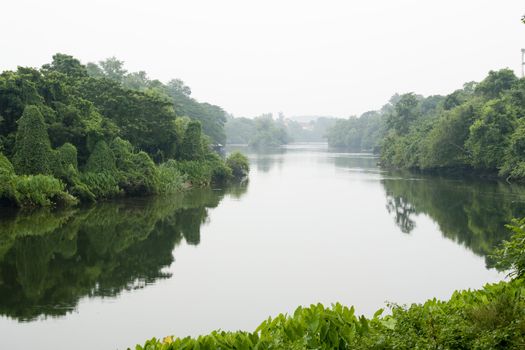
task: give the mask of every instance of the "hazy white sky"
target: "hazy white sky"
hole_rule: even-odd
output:
[[[50,61],[53,54],[59,52],[73,55],[85,63],[115,56],[125,61],[128,71],[146,70],[150,77],[166,81],[172,78],[181,78],[192,88],[194,98],[219,105],[237,116],[251,116],[270,111],[282,111],[287,115],[325,115],[346,116],[381,107],[393,93],[414,91],[425,95],[449,93],[467,81],[482,79],[489,70],[510,67],[520,74],[520,49],[525,46],[525,25],[520,22],[521,15],[525,13],[525,2],[521,0],[434,0],[302,1],[196,0],[188,1],[45,0],[2,0],[0,7],[0,70],[15,69],[18,65],[38,67]]]

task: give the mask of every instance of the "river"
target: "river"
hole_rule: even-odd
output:
[[[525,215],[525,187],[498,182],[385,172],[376,166],[377,160],[373,155],[329,151],[325,144],[293,144],[279,150],[263,153],[247,152],[252,168],[248,182],[225,189],[193,190],[182,196],[128,199],[64,210],[16,213],[0,208],[0,349],[125,349],[152,337],[198,335],[215,329],[234,330],[252,330],[268,316],[292,311],[299,305],[339,302],[356,307],[357,312],[369,315],[389,302],[404,303],[421,302],[429,298],[448,298],[455,289],[475,288],[503,279],[505,275],[487,267],[489,250],[509,235],[503,226],[514,216]]]

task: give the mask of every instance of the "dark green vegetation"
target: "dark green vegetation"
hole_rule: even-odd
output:
[[[494,259],[500,262],[501,266],[511,268],[515,279],[511,281],[485,285],[481,290],[455,292],[448,301],[429,300],[422,304],[414,304],[407,306],[390,304],[391,314],[382,317],[383,310],[378,310],[371,319],[356,315],[354,309],[335,304],[329,309],[320,304],[297,308],[293,315],[280,315],[265,321],[253,332],[224,332],[218,331],[196,338],[182,338],[166,337],[162,341],[154,339],[148,341],[142,346],[137,346],[136,350],[203,349],[384,349],[521,349],[525,346],[525,296],[524,266],[525,236],[524,225],[525,221],[521,220],[507,227],[514,232],[514,236],[495,254]]]
[[[181,80],[173,80],[166,84],[148,79],[145,72],[127,73],[122,62],[114,58],[84,66],[74,57],[56,53],[52,62],[38,69],[20,67],[15,71],[5,71],[0,76],[0,204],[23,207],[51,206],[73,204],[79,201],[92,201],[123,195],[143,195],[178,192],[187,184],[206,186],[213,182],[224,182],[233,179],[233,172],[222,158],[212,151],[213,145],[225,142],[224,125],[226,120],[224,111],[220,107],[198,102],[190,97],[191,91]]]
[[[82,297],[89,296],[114,297],[124,290],[140,288],[159,279],[169,278],[170,274],[161,271],[174,262],[173,252],[183,239],[189,244],[196,245],[200,242],[200,226],[208,217],[208,208],[215,208],[225,195],[239,197],[247,190],[244,186],[229,186],[227,190],[194,189],[181,196],[172,197],[158,196],[147,198],[122,199],[95,205],[85,208],[68,208],[60,210],[39,209],[31,213],[21,212],[10,214],[8,209],[3,209],[0,224],[0,314],[19,320],[27,321],[42,316],[61,316],[73,311]]]
[[[525,79],[518,79],[510,69],[503,69],[499,71],[493,71],[480,83],[466,83],[463,88],[445,96],[436,96],[424,97],[410,93],[395,97],[381,111],[367,113],[361,117],[339,122],[327,135],[330,145],[356,149],[375,150],[380,151],[382,165],[386,167],[433,171],[462,172],[474,172],[479,174],[496,175],[510,179],[524,180],[525,174]]]
[[[241,179],[247,176],[249,172],[249,164],[248,160],[246,156],[239,152],[235,152],[230,154],[226,160],[226,163],[229,168],[232,169],[232,174],[236,179]]]

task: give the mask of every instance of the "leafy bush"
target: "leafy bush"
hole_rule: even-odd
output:
[[[74,169],[78,169],[77,156],[77,150],[75,146],[69,143],[65,143],[64,145],[53,151],[52,155],[51,170],[54,176],[61,179],[67,178],[69,172],[69,168],[71,165]]]
[[[185,183],[187,177],[180,172],[177,167],[177,162],[174,160],[170,160],[158,166],[159,180],[158,189],[158,193],[163,194],[172,194],[180,192],[185,189]]]
[[[510,270],[510,276],[520,278],[525,275],[525,218],[519,219],[521,220],[514,219],[511,224],[505,226],[514,233],[509,240],[503,242],[501,247],[495,251],[492,257],[496,262],[495,266],[500,269],[505,270]]]
[[[232,177],[232,170],[227,166],[225,162],[216,152],[211,152],[206,155],[205,160],[211,170],[211,182],[214,183],[223,184],[229,181]]]
[[[14,184],[15,174],[13,166],[9,160],[0,152],[0,204],[12,204],[16,203],[15,191]]]
[[[159,173],[157,167],[146,152],[133,153],[133,146],[128,141],[117,138],[111,144],[111,149],[115,158],[118,177],[118,185],[126,194],[135,195],[145,195],[157,193],[159,185]]]
[[[144,195],[157,193],[159,184],[159,175],[157,167],[148,155],[144,152],[140,152],[131,156],[131,169],[124,173],[121,173],[121,178],[124,180],[120,187],[128,194],[135,195]]]
[[[181,159],[188,160],[196,160],[202,157],[203,153],[202,140],[201,124],[199,121],[191,120],[186,127],[184,135],[180,148]]]
[[[119,195],[122,193],[118,185],[117,179],[109,172],[87,172],[81,174],[80,178],[82,182],[86,185],[88,190],[98,199],[106,199],[114,197]]]
[[[0,155],[0,176],[11,176],[15,175],[14,167],[13,166],[7,157],[5,157],[1,152]]]
[[[249,166],[249,162],[246,156],[239,152],[234,152],[228,156],[226,160],[226,164],[231,170],[233,176],[238,179],[245,178],[248,174],[250,169]]]
[[[75,198],[66,192],[65,193],[64,185],[61,181],[51,176],[45,175],[23,175],[15,178],[16,202],[21,207],[41,207],[61,205],[71,205],[77,202]]]
[[[177,168],[180,172],[186,176],[188,181],[194,186],[208,186],[211,182],[212,174],[212,170],[207,162],[200,161],[194,160],[189,161],[177,161]]]
[[[414,304],[409,307],[392,305],[392,314],[381,317],[383,310],[378,310],[371,319],[355,314],[354,309],[336,303],[329,309],[320,304],[297,308],[293,315],[280,315],[265,321],[253,332],[225,332],[217,331],[195,338],[188,337],[184,338],[167,337],[163,340],[151,339],[142,346],[137,346],[136,350],[216,349],[422,349],[521,349],[525,340],[525,302],[522,296],[525,289],[523,279],[489,285],[478,291],[469,291],[455,292],[449,301],[444,302],[433,299],[423,304]]]
[[[115,159],[113,153],[105,141],[101,140],[102,141],[98,141],[88,159],[85,167],[85,171],[94,173],[105,172],[109,172],[115,176],[117,171]]]

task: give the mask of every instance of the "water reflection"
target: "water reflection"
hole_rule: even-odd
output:
[[[411,233],[416,226],[416,217],[420,214],[426,214],[437,223],[443,236],[452,240],[468,248],[478,255],[486,257],[497,244],[509,237],[509,232],[503,227],[514,217],[520,217],[525,215],[525,187],[499,182],[480,181],[475,179],[463,180],[457,180],[435,177],[425,177],[411,178],[410,175],[403,174],[398,177],[381,180],[386,193],[386,208],[394,217],[396,224],[403,233]],[[490,261],[486,258],[486,262],[490,265]]]
[[[371,154],[363,154],[341,153],[329,153],[326,160],[333,163],[336,167],[354,171],[365,172],[369,172],[376,173],[380,171],[377,166],[378,158]]]
[[[3,213],[0,223],[0,314],[24,321],[31,320],[43,315],[61,316],[73,311],[81,297],[114,297],[122,291],[141,288],[160,279],[171,277],[169,273],[163,272],[163,268],[170,265],[174,260],[172,252],[183,239],[189,244],[197,245],[200,241],[200,227],[208,218],[208,209],[216,207],[226,194],[239,198],[248,189],[245,184],[224,190],[193,190],[183,196],[125,200],[100,204],[91,207],[53,211],[39,211],[32,213]]]

